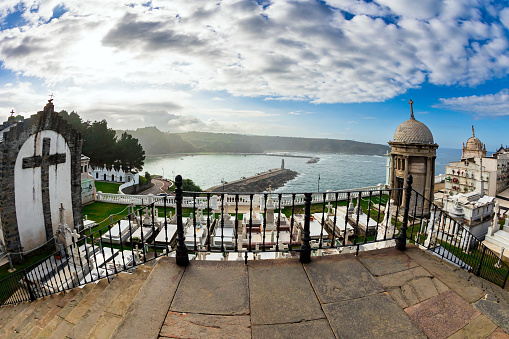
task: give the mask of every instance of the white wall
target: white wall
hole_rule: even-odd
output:
[[[54,235],[59,223],[59,209],[62,202],[65,209],[65,219],[70,228],[74,228],[71,192],[71,157],[70,150],[63,136],[53,131],[45,130],[29,137],[20,150],[15,165],[15,201],[18,226],[22,248],[27,251],[37,247],[46,242],[42,201],[41,178],[41,167],[22,169],[23,158],[42,155],[43,138],[51,138],[49,154],[66,153],[66,163],[49,166],[49,175],[50,205]]]

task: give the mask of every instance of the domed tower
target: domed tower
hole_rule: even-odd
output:
[[[462,152],[462,156],[461,159],[465,159],[476,158],[486,157],[486,148],[480,140],[476,137],[475,136],[474,126],[472,126],[472,134],[474,135],[467,140],[466,144],[467,145],[463,144]]]
[[[409,101],[411,113],[410,119],[400,124],[395,131],[393,141],[389,141],[389,145],[391,146],[390,181],[391,188],[402,188],[406,187],[407,178],[410,173],[413,177],[413,189],[419,193],[419,197],[413,192],[410,202],[410,213],[415,213],[419,215],[428,213],[429,203],[423,203],[423,197],[430,202],[433,200],[436,152],[438,144],[434,143],[433,135],[427,126],[415,119],[413,111],[413,100]],[[391,198],[399,204],[404,206],[405,198],[401,191],[393,191]]]

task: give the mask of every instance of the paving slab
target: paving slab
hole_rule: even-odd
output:
[[[249,315],[231,316],[215,315],[197,314],[173,312],[169,311],[160,332],[160,337],[179,338],[251,338],[251,325]]]
[[[343,255],[338,255],[319,257],[314,257],[311,264],[303,265],[315,290],[322,304],[363,297],[369,295],[377,294],[385,291],[372,275],[359,261],[353,254],[347,254]]]
[[[160,329],[163,323],[171,304],[184,272],[184,268],[180,267],[175,264],[175,258],[160,258],[159,260],[127,310],[126,313],[111,337],[121,339],[130,337],[137,338],[157,338]]]
[[[485,316],[481,314],[460,330],[448,338],[455,339],[486,338],[490,335],[497,329],[497,325],[493,323],[490,319]]]
[[[509,303],[505,299],[497,297],[497,294],[491,293],[487,293],[484,298],[481,299],[474,303],[474,307],[485,315],[489,317],[492,321],[505,331],[509,333]],[[500,293],[508,293],[505,291],[500,289]]]
[[[470,303],[472,303],[480,299],[485,293],[473,283],[478,278],[468,272],[424,251],[415,246],[408,246],[406,251],[404,253],[406,254],[443,283],[453,290],[464,299]]]
[[[429,338],[446,338],[462,328],[475,318],[481,313],[452,290],[449,290],[423,302],[405,309],[405,311]]]
[[[306,320],[321,319],[325,319],[318,300],[304,269],[296,257],[291,259],[269,260],[262,260],[249,262],[248,266],[249,278],[249,287],[251,311],[251,318],[252,324],[271,324],[292,323]]]
[[[249,313],[249,300],[247,267],[241,262],[213,261],[192,261],[185,271],[178,289],[172,302],[170,310],[174,312],[196,313],[226,315],[240,315]]]
[[[418,327],[417,327],[403,310],[386,293],[381,293],[376,295],[372,295],[362,298],[337,302],[323,305],[324,311],[335,334],[339,338],[427,338]]]
[[[407,270],[419,266],[418,263],[413,260],[408,256],[392,247],[378,250],[359,252],[358,259],[374,276],[381,276]]]
[[[319,339],[335,338],[334,334],[327,320],[325,319],[320,319],[316,320],[313,320],[296,323],[285,324],[265,325],[254,325],[252,329],[252,339],[278,338],[289,338],[296,339],[321,338]]]
[[[509,338],[509,334],[508,334],[500,328],[498,328],[486,339],[507,339]]]

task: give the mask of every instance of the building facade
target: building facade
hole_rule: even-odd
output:
[[[501,146],[491,157],[486,156],[486,147],[475,135],[473,127],[472,128],[472,135],[463,146],[462,158],[458,161],[449,163],[446,167],[445,190],[445,194],[454,195],[460,193],[477,192],[483,195],[493,196],[509,188],[509,150]]]

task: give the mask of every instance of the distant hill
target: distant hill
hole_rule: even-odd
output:
[[[277,151],[288,151],[318,153],[325,152],[351,154],[374,155],[382,155],[390,150],[389,146],[348,140],[267,136],[262,136],[220,133],[197,132],[177,133],[162,132],[155,127],[147,127],[127,132],[139,140],[147,155],[169,154],[176,153],[199,153],[203,152],[224,153],[259,153]],[[116,131],[121,134],[124,131]]]

